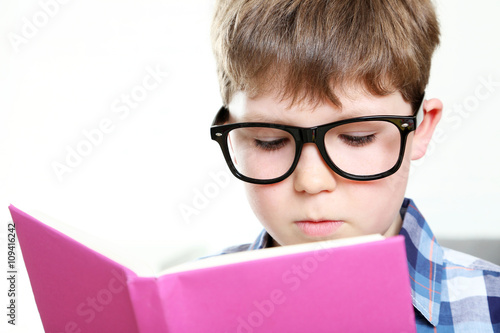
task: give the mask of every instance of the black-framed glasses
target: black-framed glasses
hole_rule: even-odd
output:
[[[327,165],[337,174],[350,180],[363,181],[377,180],[394,174],[402,165],[408,134],[417,129],[417,112],[412,116],[367,116],[347,119],[308,128],[268,123],[250,122],[219,125],[227,121],[230,111],[223,106],[216,116],[210,130],[212,139],[218,142],[231,172],[239,179],[253,184],[270,184],[280,182],[292,174],[298,163],[303,145],[307,143],[315,143]]]

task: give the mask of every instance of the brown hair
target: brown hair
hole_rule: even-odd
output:
[[[212,40],[223,101],[226,106],[236,91],[241,90],[253,95],[273,90],[280,92],[282,98],[291,98],[293,103],[299,101],[319,102],[328,99],[338,106],[342,105],[333,90],[353,84],[360,85],[375,95],[385,95],[399,90],[405,100],[415,105],[421,98],[429,79],[432,55],[439,42],[439,26],[431,0],[218,0],[212,27]]]

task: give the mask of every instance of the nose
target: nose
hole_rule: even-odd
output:
[[[315,194],[323,192],[329,192],[334,191],[337,185],[336,177],[338,177],[331,168],[327,165],[315,144],[310,143],[304,144],[298,164],[292,175],[294,183],[294,187],[296,191],[311,194]]]

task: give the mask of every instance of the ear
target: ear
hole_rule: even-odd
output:
[[[416,160],[421,158],[425,155],[428,145],[430,142],[435,129],[441,118],[443,107],[442,102],[438,99],[432,99],[423,101],[423,109],[424,115],[423,119],[421,123],[417,128],[414,135],[412,146],[412,152],[411,159]]]

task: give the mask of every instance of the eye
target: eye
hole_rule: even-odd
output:
[[[375,134],[366,135],[362,136],[354,135],[342,134],[338,136],[340,137],[340,139],[346,144],[353,147],[362,147],[367,145],[375,141],[376,137]]]
[[[286,138],[280,138],[282,139],[267,140],[263,140],[255,139],[255,146],[258,148],[268,151],[273,151],[278,150],[283,147],[286,146],[290,139]]]

